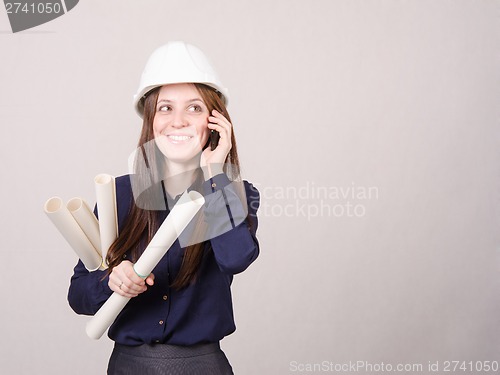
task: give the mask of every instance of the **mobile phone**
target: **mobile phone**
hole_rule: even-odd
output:
[[[215,150],[216,146],[217,147],[220,137],[220,133],[214,130],[211,130],[210,137],[210,147],[211,151]]]

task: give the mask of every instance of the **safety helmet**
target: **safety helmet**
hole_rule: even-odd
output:
[[[134,98],[134,106],[137,113],[142,117],[144,108],[144,100],[147,94],[153,89],[167,84],[182,83],[201,83],[209,86],[215,89],[219,94],[226,106],[228,102],[228,90],[223,86],[211,64],[201,50],[194,46],[181,41],[172,41],[156,49],[150,57],[142,74],[138,90]]]

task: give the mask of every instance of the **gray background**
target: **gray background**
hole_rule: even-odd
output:
[[[6,13],[0,10],[0,121],[2,173],[1,262],[0,282],[2,286],[0,371],[15,374],[104,374],[112,344],[109,339],[89,340],[83,331],[88,318],[74,315],[65,299],[76,256],[41,211],[44,201],[55,194],[66,200],[78,195],[94,204],[93,177],[99,173],[126,174],[127,159],[137,140],[141,123],[130,105],[143,67],[153,49],[169,40],[184,40],[200,47],[211,59],[231,93],[231,110],[245,177],[261,188],[263,209],[260,218],[261,256],[247,271],[236,277],[233,287],[237,332],[221,342],[237,374],[294,374],[293,363],[366,361],[375,364],[421,363],[425,368],[438,360],[442,372],[444,361],[500,360],[500,223],[499,32],[500,2],[484,0],[466,1],[324,1],[161,1],[89,0],[80,2],[70,13],[35,29],[12,35]],[[378,194],[370,199],[314,196],[316,190],[375,187]],[[364,215],[351,216],[337,210],[351,203]],[[339,206],[334,215],[324,207]]]

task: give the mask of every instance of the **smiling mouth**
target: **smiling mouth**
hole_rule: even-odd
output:
[[[183,143],[188,141],[193,138],[193,136],[183,135],[167,135],[167,137],[171,142],[176,143]]]

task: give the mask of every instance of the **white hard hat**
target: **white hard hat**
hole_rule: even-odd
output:
[[[168,84],[181,83],[200,83],[205,84],[213,88],[219,92],[226,106],[228,102],[228,91],[221,83],[215,71],[207,58],[199,48],[181,41],[173,41],[166,44],[155,50],[150,57],[142,74],[138,90],[134,98],[134,107],[141,118],[143,115],[143,99],[148,92],[157,87]]]

